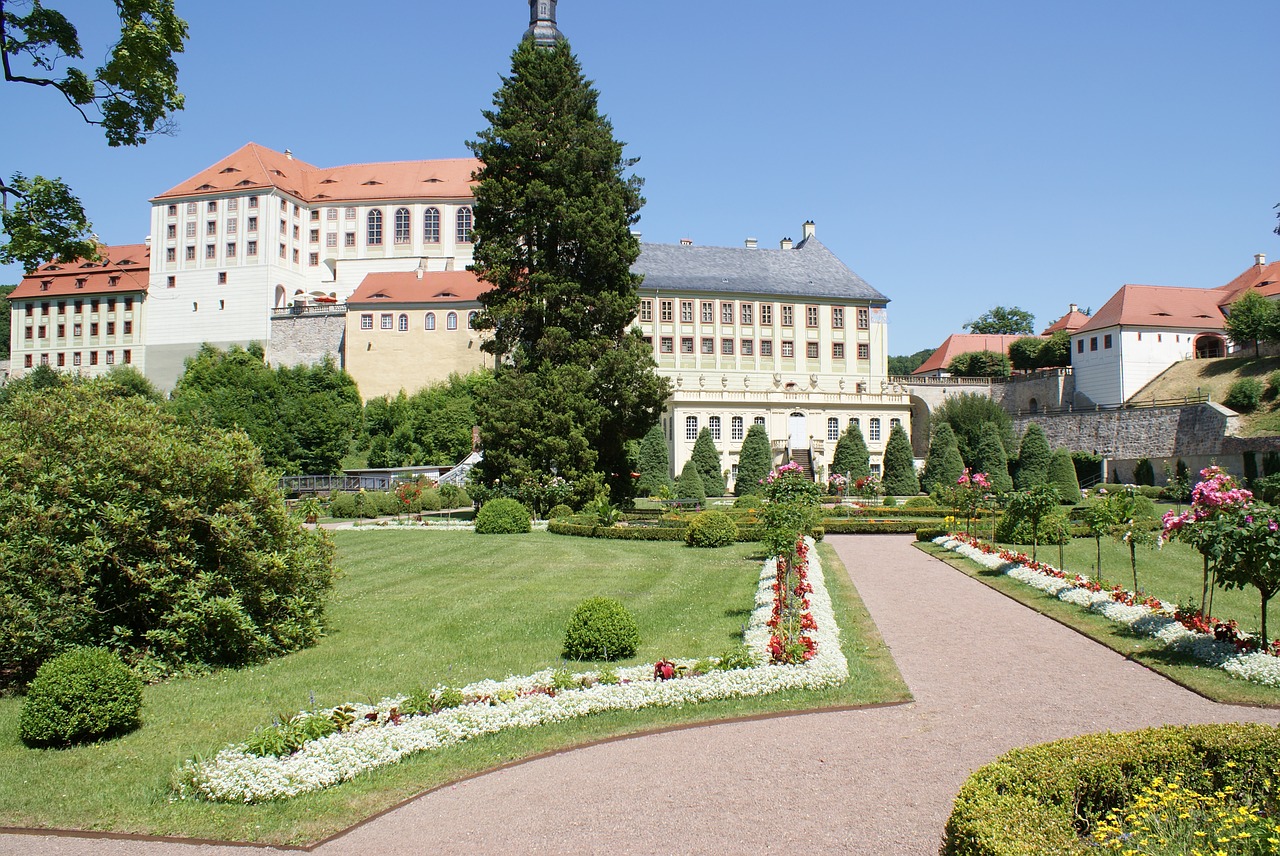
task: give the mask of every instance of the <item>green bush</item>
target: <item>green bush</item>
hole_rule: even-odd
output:
[[[916,530],[916,540],[922,542],[929,542],[938,537],[949,534],[947,528],[939,526],[929,526],[920,528]]]
[[[1222,401],[1225,406],[1242,413],[1248,413],[1257,409],[1261,402],[1264,390],[1262,381],[1254,377],[1244,377],[1237,380],[1230,386],[1226,395]]]
[[[70,650],[44,663],[29,686],[19,717],[19,736],[29,746],[52,746],[88,742],[128,732],[139,726],[142,701],[142,684],[117,655],[105,649],[84,647]]]
[[[738,527],[728,515],[721,511],[709,510],[694,516],[685,530],[685,543],[690,547],[711,548],[729,546],[737,540]]]
[[[946,826],[941,851],[942,856],[1024,856],[1096,852],[1082,840],[1109,811],[1126,809],[1158,777],[1170,782],[1179,777],[1203,793],[1228,789],[1243,801],[1257,801],[1274,810],[1275,796],[1271,779],[1280,762],[1280,729],[1273,726],[1245,724],[1169,726],[1127,733],[1087,735],[1009,752],[972,774],[960,790]]]
[[[918,496],[910,498],[903,502],[901,507],[905,509],[933,509],[936,507],[933,499],[928,496]]]
[[[443,507],[451,509],[469,507],[473,504],[471,498],[463,488],[455,484],[447,483],[438,487],[439,496]]]
[[[861,520],[856,518],[842,519],[827,518],[823,520],[822,531],[826,534],[909,534],[915,532],[920,525],[919,521],[907,519],[873,520]]]
[[[569,621],[566,630],[563,655],[570,660],[617,660],[634,656],[640,644],[640,637],[637,621],[619,600],[602,597],[595,597],[585,601],[576,608]]]
[[[549,521],[559,518],[571,517],[575,514],[573,510],[570,506],[563,504],[559,504],[550,509],[548,516]]]
[[[349,493],[335,493],[330,501],[329,510],[330,516],[341,519],[350,519],[356,517],[356,507],[354,495]]]
[[[732,507],[735,509],[741,509],[756,510],[763,506],[764,500],[762,496],[758,494],[745,494],[737,497],[734,502]]]
[[[996,532],[996,540],[1002,543],[1029,545],[1033,543],[1033,532],[1030,518],[1019,514],[1006,512],[997,523]],[[1069,536],[1067,514],[1060,508],[1056,508],[1041,519],[1035,541],[1040,545],[1066,543]]]
[[[433,488],[425,488],[417,499],[410,503],[409,509],[410,513],[419,513],[425,511],[438,511],[445,507],[443,500],[443,495],[439,489]],[[450,504],[449,507],[457,507]]]
[[[496,498],[484,504],[475,516],[475,530],[477,534],[508,534],[527,533],[531,531],[531,520],[529,511],[525,506],[516,500],[508,498]]]
[[[1266,391],[1265,394],[1267,398],[1274,399],[1280,395],[1280,370],[1269,373],[1267,377]]]

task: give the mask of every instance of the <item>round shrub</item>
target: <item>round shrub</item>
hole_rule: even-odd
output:
[[[569,506],[565,504],[559,504],[550,509],[548,515],[548,519],[554,519],[570,517],[574,515],[573,509]]]
[[[105,649],[84,647],[70,650],[44,663],[29,686],[19,719],[19,736],[30,746],[53,746],[87,742],[128,732],[139,726],[142,700],[142,684],[117,655]]]
[[[348,493],[335,493],[330,502],[329,511],[330,515],[335,518],[344,519],[354,518],[356,515],[356,508],[355,495]]]
[[[726,513],[716,510],[709,510],[694,516],[685,530],[685,542],[688,546],[695,547],[709,548],[729,546],[735,543],[738,535],[737,525]]]
[[[1264,389],[1262,381],[1254,377],[1243,377],[1232,383],[1223,401],[1224,405],[1239,412],[1246,413],[1256,410],[1260,404]]]
[[[757,494],[745,494],[737,497],[734,502],[732,507],[735,509],[741,509],[756,510],[763,506],[764,500],[762,496]]]
[[[597,597],[586,600],[576,608],[567,625],[564,646],[564,657],[574,660],[617,660],[634,656],[640,644],[640,636],[637,623],[631,612],[616,599]]]
[[[1092,853],[1098,850],[1085,844],[1080,832],[1088,834],[1110,810],[1123,811],[1157,778],[1172,782],[1177,777],[1208,794],[1224,790],[1244,800],[1265,803],[1273,797],[1271,775],[1280,763],[1280,728],[1264,725],[1230,724],[1224,725],[1169,726],[1119,734],[1094,734],[1012,751],[973,773],[961,788],[948,819],[940,852],[943,856],[1006,856],[1047,853]]]
[[[508,498],[498,498],[485,503],[476,515],[475,522],[475,531],[479,534],[508,534],[527,533],[531,531],[530,513],[526,507],[516,500]]]

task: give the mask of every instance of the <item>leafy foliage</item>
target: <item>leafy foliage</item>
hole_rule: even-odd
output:
[[[1260,598],[1260,637],[1265,645],[1270,643],[1267,621],[1267,609],[1269,602],[1280,590],[1280,508],[1257,503],[1244,508],[1232,509],[1224,514],[1224,525],[1216,530],[1223,539],[1222,555],[1216,566],[1218,583],[1227,588],[1242,588],[1250,585],[1258,591]]]
[[[1017,491],[1010,496],[1007,508],[997,528],[997,539],[1014,543],[1033,544],[1032,559],[1036,559],[1036,549],[1039,543],[1064,543],[1067,536],[1066,515],[1059,507],[1059,496],[1053,487],[1041,484],[1029,489]]]
[[[948,423],[942,422],[934,430],[921,482],[926,491],[931,493],[939,487],[945,488],[954,485],[964,469],[964,464],[959,452],[956,435]]]
[[[694,547],[711,548],[729,546],[736,542],[738,535],[738,527],[731,517],[722,511],[708,510],[694,516],[685,530],[685,544]]]
[[[959,450],[966,465],[979,471],[985,470],[977,461],[977,450],[984,426],[990,422],[997,426],[999,438],[1004,449],[1012,448],[1014,443],[1012,418],[999,404],[985,395],[963,393],[948,398],[932,412],[932,423],[935,428],[942,423],[948,423],[955,433]]]
[[[914,458],[910,442],[905,430],[901,424],[895,424],[891,430],[884,455],[883,468],[883,487],[886,494],[894,496],[914,496],[920,492],[920,484],[914,469]]]
[[[1017,307],[1006,307],[998,305],[979,316],[973,321],[967,323],[962,327],[976,334],[1003,335],[1034,334],[1034,314]]]
[[[1251,343],[1255,350],[1255,355],[1259,354],[1259,341],[1276,338],[1276,332],[1278,316],[1275,302],[1251,290],[1231,304],[1224,323],[1225,330],[1233,341],[1241,347]]]
[[[1011,363],[1007,354],[983,350],[959,354],[953,358],[946,368],[949,374],[955,377],[977,377],[1006,378],[1011,375]]]
[[[1023,436],[1019,451],[1016,476],[1014,482],[1016,489],[1025,490],[1047,484],[1049,480],[1049,468],[1051,453],[1047,438],[1042,428],[1034,422],[1029,424]]]
[[[1026,371],[1036,369],[1039,365],[1040,352],[1044,344],[1045,340],[1039,337],[1029,336],[1015,340],[1009,345],[1008,355],[1013,369]]]
[[[933,349],[925,349],[909,355],[901,356],[889,356],[888,361],[888,375],[893,376],[904,377],[910,375],[926,361],[933,354]]]
[[[709,428],[704,427],[699,433],[691,454],[691,459],[695,464],[703,480],[706,496],[723,496],[726,492],[725,481],[721,467],[721,457]]]
[[[482,505],[475,518],[475,530],[477,534],[510,534],[527,533],[531,531],[531,516],[529,510],[517,500],[499,497],[491,500]]]
[[[70,650],[42,664],[28,688],[19,719],[19,737],[32,746],[58,746],[91,741],[131,731],[141,725],[142,684],[117,655],[103,648],[82,647]]]
[[[1252,412],[1260,406],[1263,397],[1264,387],[1262,381],[1255,377],[1242,377],[1232,383],[1223,400],[1224,405],[1239,412],[1246,413]]]
[[[981,429],[973,467],[977,471],[987,473],[993,490],[999,494],[1012,490],[1013,482],[1009,474],[1007,457],[999,429],[995,423],[986,423]]]
[[[0,536],[0,639],[0,685],[26,682],[44,660],[75,645],[102,645],[165,670],[189,664],[240,665],[311,645],[322,632],[325,599],[333,583],[332,545],[324,535],[303,530],[288,513],[271,472],[246,434],[182,422],[146,398],[123,394],[108,381],[96,380],[43,389],[19,389],[0,409]]]
[[[639,278],[629,270],[639,254],[639,241],[631,231],[643,202],[639,178],[625,175],[636,162],[625,158],[607,119],[598,112],[598,93],[588,84],[566,41],[542,49],[526,38],[512,55],[512,71],[494,97],[494,109],[484,112],[489,124],[469,146],[483,164],[475,191],[475,272],[494,287],[482,296],[476,327],[492,334],[482,347],[502,358],[492,394],[483,398],[479,422],[485,454],[479,476],[486,484],[515,485],[555,473],[588,489],[607,481],[616,501],[628,500],[634,487],[625,445],[643,436],[656,421],[670,387],[656,375],[651,349],[636,330],[626,331],[637,309]],[[537,449],[551,437],[564,440],[548,450]]]
[[[99,248],[92,237],[92,229],[80,201],[60,178],[49,179],[38,175],[29,179],[20,173],[15,173],[3,189],[17,197],[13,205],[0,210],[0,223],[8,240],[0,246],[0,263],[20,263],[27,274],[33,272],[43,263],[55,258],[96,260],[100,258]]]
[[[634,616],[619,600],[596,596],[585,601],[576,608],[567,625],[563,653],[566,658],[574,660],[618,660],[634,656],[640,646],[640,632]]]
[[[9,359],[10,351],[10,340],[11,306],[8,296],[16,286],[0,286],[0,359]]]
[[[752,424],[745,436],[740,450],[738,472],[735,484],[735,492],[739,497],[762,494],[763,490],[761,483],[770,470],[772,461],[772,450],[767,430],[763,424]]]
[[[851,421],[849,425],[838,441],[832,459],[830,467],[831,472],[845,475],[851,483],[870,474],[869,453],[858,423]]]
[[[472,427],[477,424],[478,400],[493,380],[489,371],[478,371],[465,375],[452,374],[446,381],[428,386],[409,396],[403,390],[395,397],[385,396],[367,401],[364,410],[365,437],[369,445],[368,466],[389,467],[456,464],[472,451]]]
[[[672,486],[672,480],[670,474],[670,455],[665,435],[660,425],[655,424],[646,434],[640,445],[637,470],[640,474],[636,484],[637,494],[644,496],[660,494],[665,489],[669,491]]]

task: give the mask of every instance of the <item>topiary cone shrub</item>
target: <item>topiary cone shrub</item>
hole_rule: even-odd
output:
[[[141,724],[142,684],[117,655],[105,649],[84,647],[70,650],[44,663],[29,686],[19,719],[19,737],[29,746],[61,746],[92,741],[119,735],[135,729]]]
[[[692,547],[709,548],[729,546],[736,542],[738,535],[738,527],[732,518],[723,511],[709,510],[694,516],[685,530],[685,544]]]
[[[485,503],[475,515],[475,530],[477,534],[510,534],[527,533],[531,531],[531,518],[529,510],[522,504],[516,500],[508,498],[498,498]]]
[[[596,596],[585,601],[576,608],[569,621],[566,630],[563,657],[574,660],[618,660],[634,656],[640,644],[639,626],[632,614],[619,600]]]

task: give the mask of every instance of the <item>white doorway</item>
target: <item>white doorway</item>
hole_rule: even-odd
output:
[[[798,412],[794,412],[789,415],[788,425],[790,438],[789,443],[790,449],[809,449],[809,437],[807,429],[807,420],[804,414]]]

